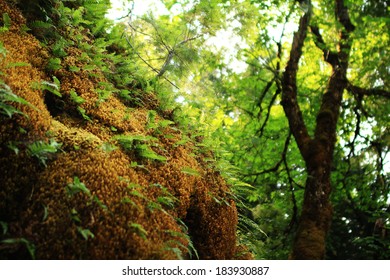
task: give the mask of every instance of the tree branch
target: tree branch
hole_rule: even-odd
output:
[[[287,157],[285,156],[283,160],[284,165],[286,169],[286,171],[288,178],[291,195],[291,199],[293,204],[293,214],[291,218],[290,222],[286,230],[285,231],[286,234],[290,233],[294,225],[297,224],[298,218],[298,212],[297,201],[295,195],[294,188],[293,184],[295,183],[290,173],[290,170],[287,161]],[[291,137],[291,133],[290,131],[288,139],[289,138]]]
[[[137,56],[150,68],[155,72],[158,73],[160,72],[156,69],[143,58],[135,49],[131,43],[127,35],[125,35],[125,38],[130,47],[132,48]],[[179,89],[179,87],[175,85],[175,84],[165,77],[162,77],[173,86],[178,89]]]
[[[281,165],[285,160],[287,155],[289,145],[291,137],[291,133],[289,130],[289,133],[285,141],[283,151],[282,151],[280,160],[272,167],[268,169],[263,170],[259,172],[254,173],[244,174],[244,177],[254,176],[258,176],[264,174],[278,171],[278,170]]]
[[[277,89],[274,95],[273,95],[271,100],[268,106],[266,117],[261,127],[257,133],[259,133],[259,137],[263,136],[264,130],[268,122],[271,112],[272,107],[277,97],[280,93],[280,89]]]
[[[354,27],[350,20],[348,10],[344,3],[344,0],[335,0],[336,4],[335,10],[337,19],[344,28],[340,31],[340,36],[338,45],[337,60],[330,63],[332,67],[332,74],[329,80],[326,91],[322,98],[321,106],[316,120],[315,137],[317,144],[325,145],[322,148],[332,152],[328,155],[333,154],[334,144],[336,140],[336,127],[339,116],[343,93],[345,88],[347,87],[347,73],[350,50],[351,50],[352,41],[349,34],[354,30]],[[323,37],[316,37],[321,41]],[[314,27],[314,34],[317,32]],[[319,34],[315,36],[321,36]]]
[[[330,64],[334,67],[339,64],[338,57],[337,53],[329,50],[327,47],[325,42],[317,26],[311,25],[310,27],[311,31],[315,36],[316,37],[315,44],[320,50],[322,50],[324,58],[324,60]]]
[[[360,98],[363,96],[381,96],[386,98],[390,98],[390,92],[382,89],[378,88],[367,89],[352,85],[349,81],[347,85],[347,90],[353,93],[353,94],[357,94]]]
[[[296,82],[299,61],[302,55],[302,49],[307,35],[307,31],[311,15],[311,9],[300,18],[298,31],[294,33],[293,41],[290,53],[290,57],[282,78],[282,105],[289,122],[290,129],[296,141],[302,155],[306,160],[308,152],[308,145],[311,139],[308,133],[297,99],[297,80]]]

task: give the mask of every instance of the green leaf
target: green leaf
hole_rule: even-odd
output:
[[[60,92],[60,82],[54,75],[53,77],[54,83],[53,83],[46,81],[42,81],[41,84],[40,89],[43,90],[47,90],[55,95],[59,97],[63,97],[62,96]]]
[[[77,108],[78,112],[82,115],[83,119],[85,119],[87,121],[92,121],[90,117],[86,114],[86,110],[83,108],[79,106],[77,106]]]
[[[93,233],[88,229],[84,229],[81,227],[77,227],[78,232],[80,233],[85,240],[88,240],[89,238],[93,238],[95,237]]]
[[[166,162],[167,160],[167,158],[156,153],[146,145],[137,145],[136,150],[137,148],[138,153],[140,156],[148,159],[162,161],[162,162]]]
[[[141,142],[145,142],[154,141],[158,139],[156,138],[151,136],[145,135],[131,135],[129,134],[125,135],[118,135],[111,138],[119,142],[124,149],[130,151],[134,149],[136,144]]]
[[[81,69],[79,67],[75,66],[69,66],[69,70],[72,72],[79,72]]]
[[[67,194],[71,196],[72,196],[80,192],[87,194],[89,196],[91,196],[91,194],[90,190],[86,187],[84,183],[83,184],[77,176],[75,176],[73,180],[73,183],[69,183],[66,187]]]
[[[42,204],[44,212],[42,220],[43,223],[47,218],[48,216],[48,207],[47,206]]]
[[[143,226],[137,223],[130,223],[129,225],[137,234],[138,235],[143,239],[146,240],[147,238],[148,233],[147,232],[143,227]]]
[[[110,152],[114,151],[118,149],[118,147],[110,143],[106,142],[104,142],[101,147],[102,150],[106,152]]]
[[[4,26],[0,29],[0,32],[3,32],[8,31],[11,26],[11,19],[9,15],[7,14],[9,13],[4,13],[2,14]]]
[[[2,232],[4,232],[1,234],[5,235],[8,231],[8,223],[1,221],[0,220],[0,224],[2,228]]]
[[[85,99],[79,96],[74,89],[71,89],[69,93],[70,93],[71,100],[77,104],[83,104],[85,101]]]
[[[37,108],[24,99],[20,97],[13,93],[10,87],[4,83],[5,82],[0,81],[0,113],[9,117],[10,118],[15,114],[19,114],[24,116],[28,118],[27,114],[26,116],[22,111],[7,103],[18,103],[24,105],[26,105],[36,110],[38,110]]]
[[[54,71],[58,70],[62,68],[61,63],[61,59],[59,58],[50,58],[48,61],[47,66],[46,64],[46,69],[49,71]]]
[[[6,68],[10,68],[19,67],[31,66],[31,64],[26,62],[15,62],[7,64]]]
[[[100,208],[104,209],[102,210],[107,210],[108,208],[95,194],[92,199],[92,201],[96,202]]]
[[[162,128],[165,128],[173,124],[175,124],[175,122],[168,120],[162,120],[158,122],[158,126]]]
[[[175,202],[177,199],[173,197],[164,196],[161,196],[157,197],[157,202],[162,205],[166,206],[170,209],[173,209],[175,205]]]
[[[200,175],[200,174],[197,170],[191,169],[193,168],[187,167],[186,166],[182,168],[181,172],[185,174],[191,175],[199,177]]]
[[[71,219],[76,222],[79,223],[81,222],[80,217],[79,219],[78,211],[74,208],[72,208],[70,212],[71,216]]]
[[[18,155],[20,150],[19,149],[17,145],[17,143],[9,141],[7,145],[8,148],[15,152],[16,155]]]
[[[59,150],[62,145],[62,144],[57,142],[53,139],[49,139],[49,143],[47,143],[43,141],[37,141],[27,146],[28,150],[28,152],[31,156],[36,157],[46,168],[46,161],[49,159],[50,155],[55,153]]]
[[[9,238],[11,239],[7,239],[0,241],[0,242],[4,244],[11,244],[11,245],[16,244],[20,244],[25,245],[32,259],[35,259],[35,245],[31,243],[31,242],[24,238]]]

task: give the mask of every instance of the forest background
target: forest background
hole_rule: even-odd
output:
[[[294,257],[340,259],[389,259],[390,242],[388,232],[390,224],[389,167],[389,50],[389,0],[330,1],[244,1],[155,1],[154,12],[136,12],[147,4],[142,1],[124,1],[121,15],[110,14],[123,25],[126,38],[140,66],[149,78],[161,81],[161,98],[173,98],[178,102],[174,111],[180,111],[181,121],[188,124],[190,130],[196,130],[221,158],[232,164],[239,179],[246,183],[237,194],[242,203],[240,236],[257,258],[284,259],[290,255]],[[167,86],[173,94],[165,94]]]
[[[90,51],[90,39],[94,41],[94,65],[87,65],[85,71],[99,70],[115,85],[99,83],[104,89],[98,91],[97,108],[114,94],[125,103],[142,108],[155,103],[145,116],[147,129],[159,131],[173,124],[185,135],[176,145],[183,145],[192,141],[209,152],[203,160],[214,167],[218,176],[222,175],[233,192],[226,194],[234,200],[239,212],[238,235],[240,244],[244,244],[256,259],[390,259],[389,116],[389,71],[390,21],[388,0],[288,0],[180,0],[150,1],[128,0],[113,1],[107,0],[38,0],[23,8],[22,1],[6,1],[25,9],[23,14],[41,19],[29,23],[24,32],[32,31],[42,44],[49,43],[54,56],[48,60],[45,70],[60,71],[64,62],[71,57],[64,49],[71,43]],[[53,93],[44,97],[55,116],[65,111],[57,97],[61,97],[59,80],[53,76],[53,83],[43,83],[43,90]],[[70,90],[69,95],[77,117],[87,124],[90,120],[89,113],[80,105],[87,101]],[[4,118],[23,113],[5,103],[0,103]],[[1,32],[8,32],[13,28],[9,13],[3,13]],[[146,157],[163,163],[165,158],[148,149]],[[17,156],[20,151],[15,141],[4,150]],[[58,152],[60,144],[50,140],[48,153]],[[66,40],[59,35],[55,22],[61,23],[62,32],[73,37]],[[35,153],[44,167],[49,159],[45,153]],[[135,223],[140,239],[146,242],[146,231]],[[78,226],[78,232],[87,240],[93,233]],[[69,65],[69,73],[80,74],[81,70],[77,65]],[[195,177],[199,175],[196,170],[189,168],[180,171]],[[16,239],[8,239],[3,248],[13,248]],[[212,195],[215,203],[223,206],[227,201]],[[159,126],[155,124],[158,113],[166,120]],[[16,98],[18,105],[29,105],[24,99]],[[5,85],[1,94],[13,96]],[[3,234],[7,233],[8,223],[2,221]],[[76,176],[72,185],[84,186]],[[26,67],[30,65],[17,63],[11,67]],[[110,133],[116,133],[118,129],[110,125]],[[47,209],[44,205],[43,221],[47,218]],[[1,51],[5,58],[6,48],[1,44]],[[104,209],[98,198],[99,212]],[[155,9],[145,9],[147,2]],[[235,240],[235,226],[230,229]],[[162,201],[173,206],[173,200]],[[190,237],[186,235],[186,243],[191,244]],[[26,241],[28,252],[33,247]],[[9,203],[18,210],[17,204]],[[225,182],[217,184],[222,188]]]

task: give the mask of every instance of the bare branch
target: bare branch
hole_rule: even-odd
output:
[[[262,104],[265,97],[268,92],[273,84],[275,80],[275,78],[271,79],[273,80],[268,81],[266,85],[262,91],[262,92],[259,99],[258,104],[259,110],[258,117],[259,119],[263,111],[262,108],[261,104]]]
[[[267,124],[271,113],[271,109],[277,97],[280,93],[280,89],[277,89],[270,102],[268,106],[267,111],[266,117],[261,127],[258,132],[260,136],[259,137],[263,136],[264,130]]]

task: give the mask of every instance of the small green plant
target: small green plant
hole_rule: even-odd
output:
[[[83,227],[79,226],[77,226],[77,230],[85,240],[88,240],[89,238],[93,238],[95,237],[93,233],[88,229],[84,229]],[[70,212],[71,218],[71,219],[75,224],[79,224],[81,223],[81,219],[80,219],[78,211],[74,208],[72,208]]]
[[[59,97],[63,97],[62,96],[60,92],[60,82],[57,77],[53,76],[53,82],[43,81],[40,82],[40,84],[34,84],[31,86],[35,89],[46,90],[55,95]]]
[[[80,113],[84,120],[88,121],[92,121],[90,117],[86,114],[86,110],[83,108],[79,106],[77,106],[77,109],[79,113]]]
[[[99,106],[99,104],[106,101],[112,94],[118,91],[113,85],[113,84],[105,82],[99,82],[98,86],[100,87],[96,89],[96,91],[98,94],[99,98],[97,102]]]
[[[130,182],[126,187],[127,190],[130,195],[146,200],[148,200],[141,192],[142,186],[138,184]]]
[[[86,187],[84,183],[83,184],[77,176],[75,176],[72,183],[69,183],[66,187],[66,191],[68,195],[72,196],[80,192],[87,194],[89,196],[91,196],[91,194],[90,190]]]
[[[6,57],[7,51],[2,42],[0,42],[0,55],[4,56],[3,57],[3,58]]]
[[[31,66],[31,64],[26,62],[15,62],[7,64],[6,68],[10,68],[19,67]]]
[[[75,90],[73,89],[71,89],[69,93],[70,93],[71,100],[75,103],[78,104],[83,104],[85,101],[85,99],[79,96]]]
[[[158,139],[152,136],[138,135],[132,135],[126,134],[128,135],[118,135],[113,137],[114,140],[118,141],[118,142],[125,150],[130,151],[134,149],[135,149],[135,147],[141,143],[146,142],[156,141]]]
[[[118,135],[113,137],[114,140],[118,141],[121,146],[126,150],[124,151],[132,151],[136,152],[137,155],[143,158],[154,160],[163,161],[165,162],[167,159],[163,156],[159,155],[150,148],[149,145],[145,144],[145,142],[152,142],[158,140],[155,137],[147,135],[148,136],[142,135]]]
[[[54,45],[52,47],[52,52],[55,57],[59,58],[66,57],[67,55],[66,48],[69,44],[63,37],[59,37],[56,41]],[[60,59],[59,61],[61,61]]]
[[[14,151],[15,154],[18,155],[20,151],[18,145],[17,147],[18,143],[19,142],[9,141],[7,145],[7,146],[10,150]]]
[[[36,157],[42,165],[43,164],[46,168],[46,162],[53,154],[57,153],[62,145],[62,144],[57,142],[53,139],[50,139],[49,143],[47,143],[43,141],[37,141],[27,146],[28,152],[32,157]]]
[[[37,108],[24,99],[20,97],[13,93],[10,87],[2,81],[0,79],[0,113],[9,117],[10,119],[15,114],[19,114],[24,116],[28,119],[28,116],[18,109],[11,105],[12,103],[16,103],[28,106],[35,109],[35,110],[39,110]]]
[[[2,229],[2,235],[5,235],[8,231],[8,223],[1,221],[0,220],[0,225]]]
[[[77,223],[80,223],[81,222],[80,218],[78,214],[78,211],[74,208],[72,208],[70,212],[71,216],[71,220]]]
[[[3,24],[5,24],[1,27],[0,28],[0,33],[8,31],[11,26],[11,19],[9,15],[7,14],[9,13],[3,13],[2,16],[3,20]]]
[[[95,195],[92,198],[92,202],[95,202],[101,209],[106,210],[109,208]]]
[[[9,239],[5,239],[1,241],[0,242],[1,243],[2,243],[7,247],[7,245],[11,246],[18,245],[16,246],[21,245],[25,246],[30,255],[32,259],[35,259],[35,245],[31,243],[31,242],[24,238],[11,238]],[[5,249],[7,248],[2,248],[0,250]]]
[[[47,64],[46,66],[46,70],[49,71],[54,71],[58,70],[62,68],[61,63],[61,59],[57,57],[53,58],[51,58],[49,59]]]
[[[157,128],[156,120],[157,112],[153,110],[149,110],[148,112],[147,119],[147,125],[146,125],[148,129],[153,129]]]
[[[104,142],[101,146],[100,148],[104,151],[109,153],[110,152],[114,151],[118,149],[118,147],[110,143],[106,142]]]
[[[199,177],[200,175],[200,173],[196,170],[186,166],[182,168],[181,172],[185,174],[194,176]]]
[[[78,231],[86,241],[87,240],[90,238],[94,238],[95,237],[93,233],[88,229],[85,229],[79,226],[77,228]]]
[[[125,196],[127,197],[122,198],[121,201],[122,204],[128,204],[137,209],[137,210],[141,210],[140,206],[138,206],[138,204],[129,197]]]
[[[147,232],[143,227],[141,224],[135,223],[129,223],[129,227],[134,230],[136,234],[140,236],[142,239],[146,240],[147,238],[148,233]]]
[[[178,249],[181,248],[187,252],[190,259],[194,258],[199,259],[199,256],[195,247],[194,246],[190,237],[188,234],[188,228],[184,222],[180,219],[176,219],[177,222],[182,230],[181,232],[170,230],[163,231],[171,235],[172,237],[177,238],[184,239],[187,246],[186,246],[180,241],[176,239],[172,239],[166,242],[164,250],[166,250],[173,251],[179,259],[183,259],[183,255],[182,250]]]
[[[141,145],[137,145],[135,151],[136,149],[137,154],[142,157],[145,158],[153,160],[156,160],[164,162],[167,161],[167,158],[163,156],[159,155],[151,149],[148,145],[144,144],[139,144]]]
[[[176,147],[183,145],[185,145],[187,142],[192,141],[187,137],[184,138],[176,142],[173,146]]]
[[[152,184],[149,186],[154,187],[158,187],[161,191],[161,195],[158,196],[156,200],[158,204],[159,204],[168,208],[168,209],[172,209],[175,207],[175,203],[179,200],[171,193],[170,193],[168,189],[160,184],[156,183],[158,184]]]
[[[134,167],[142,169],[147,172],[150,173],[150,172],[145,166],[145,165],[140,164],[136,162],[132,161],[130,165],[130,167],[136,168]]]
[[[156,121],[157,112],[153,110],[149,110],[148,113],[147,118],[147,122],[146,126],[148,130],[149,129],[154,130],[154,133],[157,134],[161,134],[163,129],[173,124],[174,124],[174,122],[169,120],[164,119],[162,120]]]
[[[44,214],[43,212],[43,216],[42,221],[43,222],[47,219],[48,215],[48,211],[49,213],[48,208],[46,205],[42,204]]]

